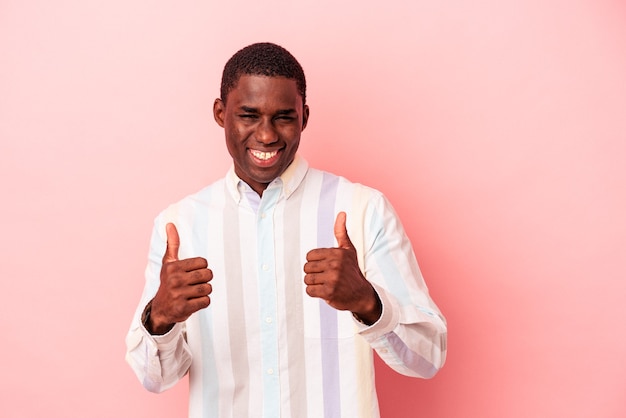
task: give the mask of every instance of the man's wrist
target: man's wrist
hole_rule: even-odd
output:
[[[363,324],[368,326],[373,324],[379,320],[382,314],[382,303],[376,291],[373,288],[374,292],[375,301],[372,308],[367,310],[366,313],[357,313],[353,312],[353,317],[359,322]]]
[[[146,306],[142,314],[141,320],[144,327],[151,335],[162,335],[167,333],[173,328],[175,324],[168,324],[160,326],[156,325],[153,319],[152,314],[152,299]]]

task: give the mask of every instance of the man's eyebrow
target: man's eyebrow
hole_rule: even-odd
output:
[[[282,109],[284,110],[279,110],[275,113],[278,115],[286,115],[291,114],[296,112],[295,109]]]
[[[240,111],[247,113],[260,113],[258,109],[258,108],[251,107],[244,105],[240,107]],[[289,115],[294,113],[297,111],[294,109],[280,109],[275,112],[276,115]]]

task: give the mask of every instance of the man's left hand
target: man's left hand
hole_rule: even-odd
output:
[[[363,322],[370,325],[378,320],[382,312],[382,305],[376,292],[370,283],[365,279],[358,265],[357,252],[348,235],[346,225],[346,212],[340,212],[337,216],[334,227],[334,233],[338,244],[338,248],[323,248],[311,250],[307,255],[307,262],[304,266],[306,291],[309,296],[323,299],[332,307],[339,310],[349,310]]]

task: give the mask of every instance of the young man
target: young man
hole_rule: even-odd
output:
[[[233,166],[226,177],[164,210],[155,220],[144,292],[126,340],[127,360],[147,390],[162,392],[190,373],[190,417],[379,417],[374,381],[373,348],[392,369],[406,375],[430,379],[445,362],[447,333],[445,320],[429,295],[408,239],[392,207],[380,192],[312,168],[297,153],[301,133],[309,122],[304,72],[294,56],[278,45],[264,43],[251,45],[237,52],[225,65],[220,96],[214,103],[214,118],[223,129]]]

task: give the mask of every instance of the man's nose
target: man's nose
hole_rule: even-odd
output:
[[[259,142],[266,144],[271,144],[278,141],[278,135],[276,130],[272,122],[268,120],[265,120],[260,122],[256,130],[255,135],[255,139]]]

